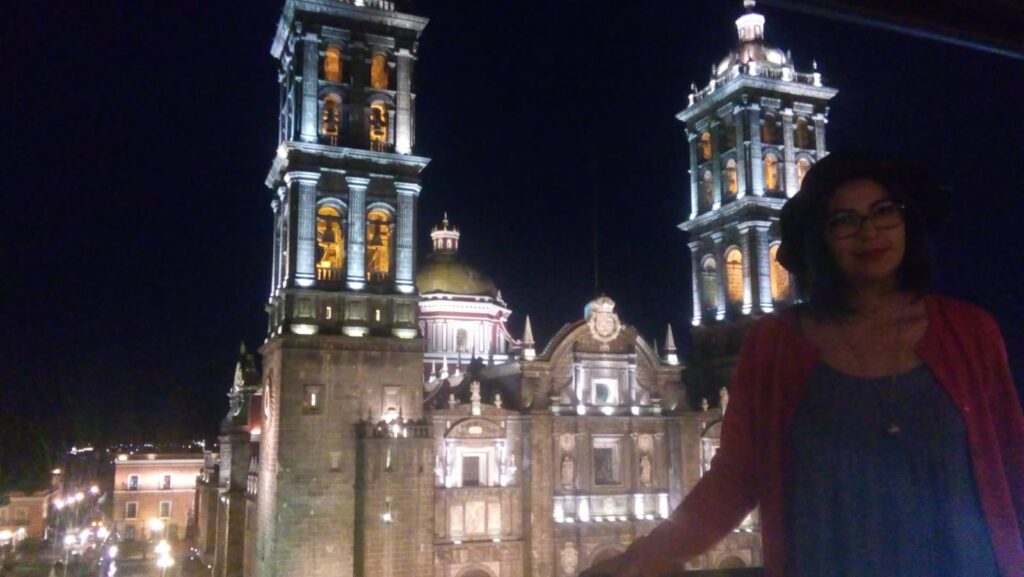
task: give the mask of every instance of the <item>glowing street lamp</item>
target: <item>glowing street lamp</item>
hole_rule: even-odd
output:
[[[63,541],[65,548],[65,555],[63,573],[63,577],[67,577],[67,571],[69,563],[69,559],[70,549],[72,545],[76,542],[75,536],[69,534],[64,537]]]
[[[96,485],[92,485],[89,490],[90,494],[95,495],[99,494],[99,487]]]

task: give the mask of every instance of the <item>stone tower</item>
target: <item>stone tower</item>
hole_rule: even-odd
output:
[[[420,173],[429,160],[413,155],[414,99],[412,77],[418,39],[428,20],[398,11],[398,2],[386,0],[286,0],[271,51],[280,64],[279,144],[265,184],[273,191],[274,235],[268,337],[263,349],[263,422],[255,487],[255,534],[244,574],[258,576],[347,576],[372,574],[366,535],[388,522],[388,533],[412,543],[430,540],[417,532],[433,519],[397,510],[416,499],[375,493],[371,504],[361,490],[360,464],[383,463],[378,470],[401,470],[411,483],[420,474],[430,481],[431,469],[392,461],[402,456],[434,462],[432,457],[379,442],[364,443],[367,417],[390,424],[421,418],[423,341],[418,337],[414,232]],[[386,567],[415,566],[418,548],[402,545],[389,550]],[[385,519],[384,503],[395,503]]]
[[[692,256],[693,339],[695,348],[688,377],[694,392],[717,399],[717,389],[730,384],[741,339],[752,318],[772,311],[794,299],[795,285],[775,259],[779,236],[777,220],[784,202],[797,192],[804,174],[815,161],[826,155],[825,136],[828,102],[838,91],[825,86],[814,62],[811,72],[798,72],[789,53],[765,44],[765,17],[754,11],[754,0],[745,0],[746,13],[736,20],[738,43],[734,51],[712,66],[709,84],[700,90],[694,85],[687,107],[676,117],[685,124],[689,147],[691,206],[690,218],[679,227],[689,233],[688,245]]]

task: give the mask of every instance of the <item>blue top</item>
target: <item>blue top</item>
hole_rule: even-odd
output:
[[[856,378],[822,363],[813,371],[792,425],[793,475],[787,509],[791,561],[799,577],[994,577],[998,575],[993,549],[978,499],[969,457],[965,426],[953,402],[924,365],[896,376],[879,379]]]

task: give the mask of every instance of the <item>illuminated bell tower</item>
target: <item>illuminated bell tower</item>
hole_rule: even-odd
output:
[[[399,11],[399,2],[388,0],[286,0],[270,53],[279,61],[279,143],[265,184],[273,191],[274,234],[267,342],[262,346],[264,421],[260,443],[253,550],[243,573],[248,576],[339,577],[375,573],[379,546],[389,546],[388,567],[423,566],[425,549],[405,545],[430,541],[420,524],[433,522],[402,509],[402,498],[394,496],[394,516],[380,540],[365,537],[380,528],[384,494],[380,503],[370,503],[361,488],[360,464],[374,462],[381,443],[368,450],[361,439],[365,419],[420,419],[422,411],[422,364],[424,345],[418,333],[415,276],[415,227],[421,172],[430,160],[414,155],[414,116],[413,71],[419,37],[428,19]],[[428,494],[420,511],[432,511]]]
[[[765,44],[765,17],[754,11],[755,1],[744,0],[745,13],[736,20],[738,47],[713,67],[709,84],[700,89],[693,85],[688,104],[676,117],[685,124],[689,147],[691,210],[688,220],[678,226],[689,234],[688,244],[692,257],[693,340],[695,348],[688,376],[695,389],[714,400],[718,389],[730,383],[740,342],[752,318],[793,302],[795,287],[788,274],[774,259],[779,242],[778,219],[783,203],[797,192],[804,174],[819,159],[826,155],[825,134],[829,101],[838,90],[824,86],[815,62],[811,72],[798,72],[789,53]]]

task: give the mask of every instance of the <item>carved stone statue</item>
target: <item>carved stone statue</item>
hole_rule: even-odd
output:
[[[565,543],[560,552],[560,563],[562,570],[565,574],[574,574],[578,567],[579,555],[574,544],[572,543]]]
[[[729,395],[728,391],[726,387],[722,387],[719,392],[720,398],[720,408],[723,416],[723,418],[726,412],[729,399]]]
[[[642,456],[640,462],[640,483],[644,486],[650,486],[652,483],[652,464],[649,455],[645,453]]]
[[[572,486],[574,479],[574,458],[570,455],[564,455],[561,462],[560,478],[562,486]]]
[[[494,406],[499,409],[503,408],[502,407],[503,402],[499,393],[495,394],[494,402]]]
[[[477,380],[470,384],[471,396],[471,410],[472,414],[477,416],[481,414],[481,402],[482,398],[480,392],[480,384]]]

